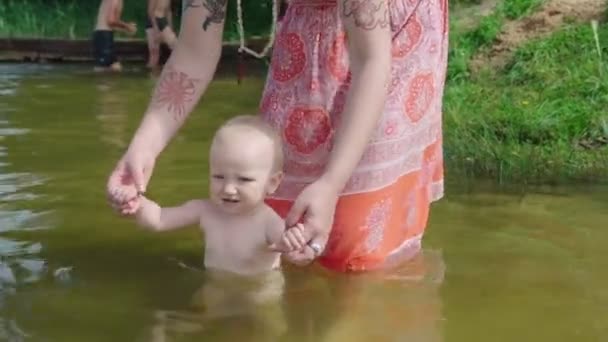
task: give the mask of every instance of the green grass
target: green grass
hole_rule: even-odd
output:
[[[37,38],[53,38],[86,39],[90,37],[91,32],[94,27],[100,0],[0,0],[0,37]],[[260,1],[244,1],[243,8],[245,29],[247,36],[267,35],[271,22],[271,7],[272,1],[268,0]],[[143,0],[125,0],[124,8],[122,17],[124,21],[133,21],[138,23],[138,32],[136,37],[144,38],[144,31],[147,1]],[[224,39],[233,40],[237,39],[235,1],[229,1]],[[179,26],[181,6],[179,1],[174,1],[175,25],[176,31]]]
[[[0,36],[5,37],[60,37],[73,38],[84,34],[89,35],[94,24],[91,18],[94,18],[96,7],[79,5],[77,1],[66,1],[62,2],[56,1],[34,0],[27,1],[19,0],[3,0],[0,4]]]
[[[467,79],[453,79],[448,82],[445,99],[445,136],[446,156],[451,169],[456,172],[492,177],[504,181],[549,182],[571,179],[595,180],[608,178],[608,89],[607,46],[602,47],[603,60],[599,59],[592,30],[589,24],[566,26],[547,39],[530,42],[519,49],[507,67],[497,72],[486,71]],[[602,25],[599,30],[600,42],[608,42],[608,26]]]
[[[544,0],[504,0],[498,2],[496,7],[493,13],[487,16],[481,18],[478,24],[474,29],[464,32],[460,32],[457,20],[450,22],[450,50],[449,54],[450,64],[448,70],[448,79],[453,80],[467,78],[470,74],[468,63],[471,57],[482,48],[489,46],[493,43],[503,27],[505,20],[511,20],[519,18],[528,14],[540,5]],[[463,0],[455,2],[457,7]],[[472,1],[464,0],[465,3],[479,1]]]

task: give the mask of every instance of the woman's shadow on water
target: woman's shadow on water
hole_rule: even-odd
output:
[[[158,309],[151,316],[151,324],[142,341],[159,342],[212,339],[216,341],[232,341],[238,339],[253,341],[369,341],[404,340],[423,342],[435,342],[444,340],[441,334],[442,308],[439,291],[444,279],[445,268],[442,255],[439,251],[425,250],[409,262],[394,270],[356,275],[331,274],[318,268],[299,269],[290,267],[283,271],[285,280],[280,272],[264,278],[251,281],[223,276],[212,275],[207,271],[203,272],[203,283],[193,294],[187,307],[174,310]]]

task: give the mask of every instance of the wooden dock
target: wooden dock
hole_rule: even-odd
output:
[[[30,39],[20,38],[0,38],[0,61],[5,62],[93,62],[92,49],[92,45],[91,40],[85,39],[38,39],[34,38]],[[147,45],[145,40],[115,40],[115,52],[118,59],[122,61],[137,62],[143,62],[147,61],[148,52]],[[238,44],[232,43],[224,43],[222,54],[222,59],[236,59],[238,55]],[[261,50],[267,40],[261,39],[252,39],[248,41],[248,47]],[[165,46],[164,53],[165,57],[169,54],[169,50]]]

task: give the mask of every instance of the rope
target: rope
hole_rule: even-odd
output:
[[[275,39],[275,34],[278,14],[279,0],[273,0],[272,13],[272,21],[270,35],[269,39],[267,43],[261,52],[257,52],[253,50],[246,47],[245,42],[244,29],[241,0],[237,0],[237,9],[238,31],[240,40],[239,53],[245,52],[257,58],[261,59],[267,56],[269,51],[273,44]]]

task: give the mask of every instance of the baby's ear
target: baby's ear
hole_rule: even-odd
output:
[[[266,191],[269,195],[274,193],[280,184],[282,180],[284,175],[282,171],[278,171],[271,175],[271,176],[268,183],[267,191]]]

